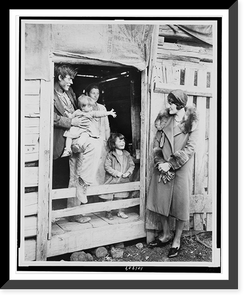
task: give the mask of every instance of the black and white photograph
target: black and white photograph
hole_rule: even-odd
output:
[[[222,165],[223,156],[221,135],[226,136],[222,123],[228,104],[223,105],[222,98],[226,97],[222,83],[224,78],[222,42],[225,38],[223,18],[198,15],[181,17],[169,14],[162,18],[82,17],[70,14],[61,16],[50,14],[46,16],[34,14],[19,17],[17,81],[18,107],[18,196],[16,204],[16,236],[17,272],[70,272],[79,274],[81,272],[124,273],[179,272],[202,276],[222,273],[221,262],[228,254],[228,247],[222,248],[221,240],[227,238],[228,228],[223,230],[221,204],[227,209],[228,202],[220,201],[225,194],[222,176],[227,167]]]

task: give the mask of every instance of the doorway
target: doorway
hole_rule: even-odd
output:
[[[89,84],[97,84],[100,88],[100,96],[98,102],[106,107],[107,111],[113,108],[117,114],[117,118],[109,118],[110,128],[111,132],[120,132],[126,137],[127,145],[127,150],[130,151],[135,157],[135,151],[138,147],[140,143],[140,128],[141,130],[140,122],[141,100],[141,73],[134,68],[120,67],[110,67],[82,65],[77,65],[75,66],[78,72],[72,87],[77,97],[83,93]]]
[[[72,88],[77,98],[83,93],[90,84],[97,84],[100,89],[100,95],[98,103],[104,105],[107,110],[115,109],[113,110],[118,114],[116,118],[109,117],[110,131],[122,133],[126,139],[126,149],[133,157],[136,167],[131,180],[134,181],[139,181],[140,177],[140,151],[141,129],[140,112],[141,114],[141,72],[133,67],[118,66],[120,67],[77,64],[73,64],[73,67],[77,69],[77,75],[74,79]],[[60,166],[56,166],[57,171],[53,172],[53,189],[64,188],[68,188],[69,178],[69,173],[68,158],[65,158]],[[61,209],[66,207],[67,199],[61,199],[58,201],[53,201],[53,209]],[[55,165],[56,161],[52,162]]]

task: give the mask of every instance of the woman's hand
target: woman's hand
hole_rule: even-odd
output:
[[[167,162],[163,163],[160,163],[158,166],[158,170],[161,172],[165,172],[165,173],[170,170],[171,166],[171,164]]]
[[[161,181],[162,180],[165,185],[166,183],[171,181],[171,180],[175,178],[175,172],[169,171],[165,173],[160,173],[159,179],[158,182],[159,184]]]
[[[71,125],[74,126],[78,127],[82,127],[86,126],[86,125],[88,121],[83,118],[79,117],[81,116],[77,116],[73,118],[71,122]]]

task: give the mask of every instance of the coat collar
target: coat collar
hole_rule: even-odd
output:
[[[65,115],[65,110],[61,102],[61,101],[58,96],[57,92],[54,90],[54,105],[58,111],[59,111],[61,115]]]
[[[164,114],[161,114],[161,118],[158,119],[158,124],[157,122],[156,127],[159,131],[163,131],[169,142],[171,146],[172,151],[174,152],[174,137],[184,132],[184,123],[180,123],[176,126],[174,128],[174,116],[171,116],[169,115],[167,109],[165,112],[165,116]],[[192,123],[192,127],[191,132],[197,129],[198,125],[198,123],[199,122],[195,121]]]
[[[65,116],[65,110],[61,101],[59,98],[58,94],[57,93],[55,89],[54,91],[54,105],[58,111],[59,111],[61,115]],[[71,92],[70,91],[70,90],[66,92],[66,93],[70,100],[75,110],[76,108]]]
[[[174,137],[175,136],[181,133],[182,133],[182,129],[180,124],[178,124],[175,128],[174,126],[173,133]]]
[[[170,143],[172,150],[173,153],[174,151],[174,141],[173,143],[174,135],[174,125],[173,127],[174,123],[174,119],[175,118],[171,117],[167,120],[167,122],[164,127],[163,130],[163,131],[165,134]]]
[[[182,133],[183,132],[181,127],[180,124],[174,127],[174,118],[173,116],[169,118],[167,124],[164,126],[163,131],[165,134],[170,143],[173,153],[174,151],[174,137]]]

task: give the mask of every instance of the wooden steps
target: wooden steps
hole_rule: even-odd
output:
[[[51,240],[48,240],[48,249],[47,253],[48,257],[55,256],[76,251],[102,246],[135,239],[145,237],[146,235],[144,224],[137,213],[125,211],[129,217],[128,219],[122,219],[118,217],[113,213],[114,217],[114,220],[108,220],[105,216],[105,212],[101,212],[87,215],[91,217],[91,221],[87,223],[82,224],[75,222],[68,222],[66,218],[63,218],[53,223]],[[35,260],[35,247],[36,241],[34,239],[25,241],[25,261],[30,261]]]

